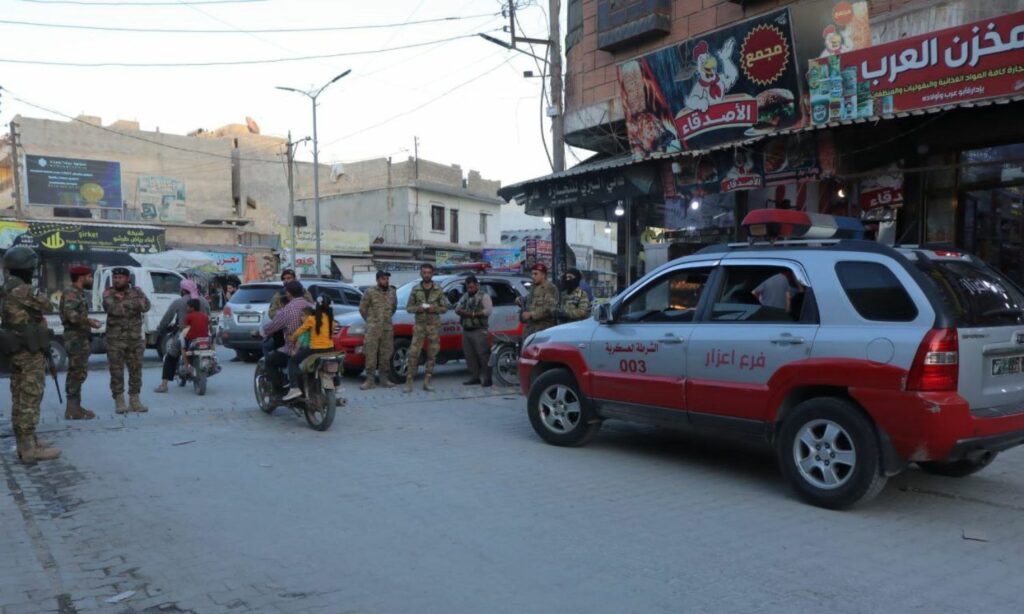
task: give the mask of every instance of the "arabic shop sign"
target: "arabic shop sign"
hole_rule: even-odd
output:
[[[231,274],[242,275],[244,270],[244,254],[237,252],[205,252],[205,254],[216,262],[217,269]]]
[[[639,160],[657,153],[671,153],[708,147],[727,142],[747,139],[800,124],[799,85],[789,9],[782,9],[624,63],[619,66],[620,97],[626,116],[628,134],[634,157]]]
[[[808,82],[810,90],[812,123],[819,124],[838,120],[857,119],[1018,93],[1024,74],[1024,11],[1011,14],[830,57],[811,61]]]
[[[28,203],[35,205],[116,209],[122,209],[121,168],[118,162],[31,155],[26,155]]]
[[[490,248],[482,250],[482,258],[490,267],[490,272],[520,272],[525,257],[523,247],[516,247],[514,248]]]
[[[40,222],[28,222],[26,231],[16,238],[15,243],[19,245],[25,245],[44,252],[51,251],[73,252],[86,251],[108,251],[139,253],[155,253],[165,250],[165,229],[139,226],[110,226]]]

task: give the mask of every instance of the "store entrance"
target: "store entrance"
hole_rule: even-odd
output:
[[[962,247],[1001,271],[1019,284],[1024,284],[1024,179],[1024,144],[967,151],[962,153],[959,197],[962,213]]]

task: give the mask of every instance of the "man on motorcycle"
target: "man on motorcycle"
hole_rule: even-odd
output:
[[[158,328],[161,337],[172,325],[179,329],[184,327],[184,322],[188,312],[188,302],[193,299],[198,300],[200,304],[200,310],[209,316],[210,310],[209,303],[199,294],[197,285],[193,280],[183,279],[180,283],[180,298],[173,301],[162,318]],[[181,350],[179,341],[176,337],[168,346],[164,358],[161,384],[153,391],[159,393],[166,393],[168,389],[168,382],[174,378],[177,371]]]
[[[303,297],[305,290],[300,282],[293,280],[286,283],[284,287],[288,302],[278,310],[272,320],[260,326],[259,334],[265,339],[272,339],[277,332],[284,332],[284,345],[269,352],[266,358],[266,363],[269,375],[276,391],[280,391],[285,386],[282,377],[282,370],[287,367],[289,359],[295,350],[295,343],[292,336],[302,325],[305,318],[304,309],[311,305]]]
[[[183,323],[184,327],[180,334],[183,339],[182,350],[183,357],[186,367],[190,366],[186,352],[190,347],[192,341],[202,338],[207,338],[210,336],[209,325],[209,316],[201,310],[200,299],[189,299],[187,306],[187,314]]]

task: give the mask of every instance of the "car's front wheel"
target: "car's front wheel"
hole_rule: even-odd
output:
[[[802,499],[814,505],[831,509],[842,509],[871,499],[881,491],[887,479],[881,472],[880,448],[873,426],[858,408],[846,400],[826,397],[807,400],[799,405],[783,421],[777,441],[777,452],[782,472],[791,486]]]
[[[536,433],[548,443],[561,446],[582,446],[589,442],[597,433],[601,426],[601,420],[594,414],[589,402],[581,393],[574,376],[570,371],[563,369],[555,369],[542,374],[531,385],[528,398],[528,415],[532,426]]]

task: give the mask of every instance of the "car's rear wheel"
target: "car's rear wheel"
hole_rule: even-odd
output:
[[[564,369],[555,369],[542,374],[532,384],[528,398],[528,415],[532,426],[536,433],[548,443],[561,446],[582,446],[589,442],[600,430],[601,422],[594,413],[588,400],[580,393],[578,385],[572,373]]]
[[[393,383],[401,383],[406,380],[408,372],[408,360],[409,350],[411,343],[410,339],[401,338],[394,340],[393,351],[390,360],[390,377]]]
[[[987,467],[998,456],[998,452],[986,452],[980,456],[973,458],[967,458],[955,461],[939,461],[917,462],[918,466],[926,473],[947,477],[952,477],[957,478],[969,476]]]
[[[879,493],[887,480],[881,472],[880,450],[877,437],[872,424],[855,405],[845,400],[836,398],[815,398],[801,403],[783,420],[777,442],[777,452],[782,472],[791,486],[802,499],[814,505],[830,509],[841,509],[869,500]]]

